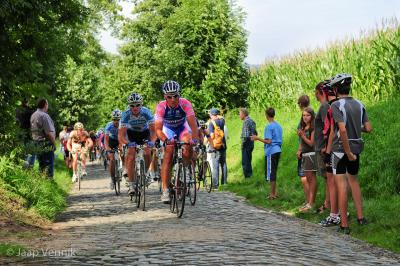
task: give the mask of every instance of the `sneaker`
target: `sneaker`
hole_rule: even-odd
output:
[[[75,183],[77,180],[78,179],[76,174],[73,174],[72,179],[72,183]]]
[[[337,230],[338,233],[346,234],[349,235],[350,233],[350,229],[349,227],[345,227],[339,226],[339,228]]]
[[[324,227],[336,226],[340,224],[340,219],[339,215],[338,217],[333,217],[329,215],[326,219],[321,220],[319,224]]]
[[[113,190],[114,190],[114,183],[112,180],[110,183],[110,189]]]
[[[82,170],[82,176],[87,176],[87,174],[86,170]]]
[[[167,189],[163,190],[161,197],[161,201],[166,204],[169,204],[170,202],[170,198],[169,191],[170,190]]]
[[[368,223],[367,219],[363,217],[364,218],[358,219],[357,220],[358,224],[361,225],[367,225]]]

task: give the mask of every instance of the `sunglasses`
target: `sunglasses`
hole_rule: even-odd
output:
[[[179,98],[179,94],[174,94],[176,95],[171,95],[165,96],[169,99],[176,98]]]
[[[131,104],[130,107],[141,107],[141,106],[140,102],[139,104]]]

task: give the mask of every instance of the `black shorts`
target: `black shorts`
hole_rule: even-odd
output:
[[[276,181],[277,170],[281,153],[279,152],[271,155],[265,156],[265,180],[271,182]]]
[[[331,157],[333,174],[338,175],[347,173],[351,175],[357,175],[359,170],[359,160],[360,156],[361,155],[357,154],[354,155],[358,158],[354,161],[349,161],[347,155],[343,153],[333,152]]]
[[[142,132],[135,131],[131,130],[128,129],[127,134],[128,134],[128,138],[130,142],[134,142],[139,145],[140,145],[144,144],[147,139],[148,141],[150,136],[150,132],[148,129]]]
[[[109,146],[111,149],[115,149],[118,148],[119,143],[120,142],[116,139],[109,138]]]

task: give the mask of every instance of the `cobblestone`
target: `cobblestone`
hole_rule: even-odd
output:
[[[350,237],[336,234],[333,229],[326,229],[310,223],[253,207],[246,204],[244,200],[230,193],[214,192],[210,193],[200,192],[195,206],[186,205],[183,218],[179,219],[169,211],[169,205],[160,203],[157,185],[153,184],[147,192],[147,211],[139,211],[129,199],[125,187],[121,196],[115,196],[114,192],[109,190],[109,177],[101,166],[95,165],[88,167],[89,176],[83,180],[81,190],[74,189],[68,200],[69,208],[59,216],[53,227],[52,237],[43,240],[43,247],[34,248],[73,249],[77,251],[72,257],[8,258],[3,263],[26,265],[52,265],[56,264],[67,265],[119,265],[123,264],[138,265],[256,265],[264,264],[289,265],[333,265],[340,264],[363,265],[400,265],[399,255],[362,243]]]

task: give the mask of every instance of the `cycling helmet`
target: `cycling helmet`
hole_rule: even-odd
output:
[[[204,120],[198,120],[199,124],[199,127],[204,128],[206,127],[206,124]]]
[[[112,118],[113,119],[121,119],[121,115],[122,115],[121,111],[119,109],[115,109],[114,112],[113,110],[111,114]]]
[[[133,94],[129,95],[128,100],[128,104],[135,104],[139,103],[142,104],[143,102],[143,96],[137,93],[131,93]]]
[[[77,122],[76,124],[75,122],[74,129],[74,130],[83,129],[84,127],[82,123],[81,122]]]
[[[329,79],[320,82],[316,85],[315,89],[321,93],[322,94],[328,95],[332,95],[335,96],[335,94],[332,88],[333,87],[328,86],[328,85],[330,81]]]
[[[163,94],[179,94],[180,90],[180,85],[176,81],[168,80],[162,86],[162,90]]]
[[[352,82],[352,76],[348,74],[344,73],[340,73],[342,74],[338,74],[331,79],[327,85],[330,87],[342,88],[346,88],[350,86]]]

